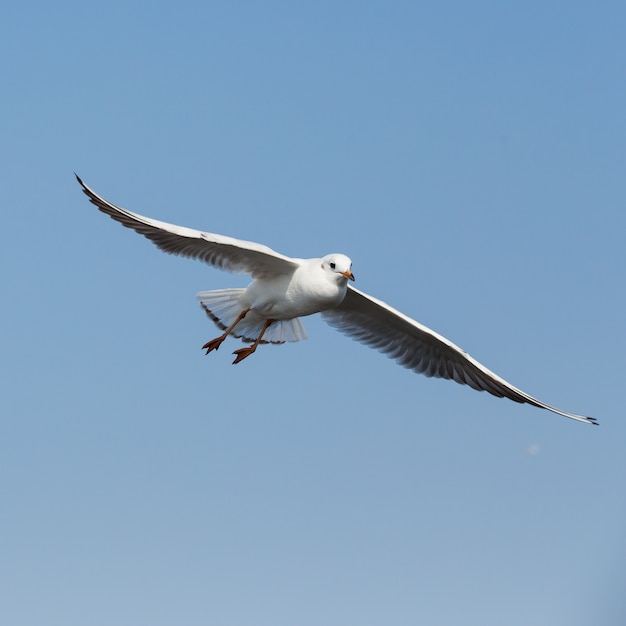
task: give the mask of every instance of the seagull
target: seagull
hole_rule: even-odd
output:
[[[389,356],[402,366],[429,377],[443,378],[520,403],[526,403],[574,420],[596,425],[596,419],[564,411],[544,403],[512,385],[494,373],[446,338],[381,301],[353,287],[352,260],[344,254],[332,253],[321,258],[303,259],[285,256],[264,245],[167,223],[143,216],[114,205],[96,193],[75,174],[84,193],[97,208],[115,220],[149,239],[164,252],[200,260],[224,271],[250,274],[252,281],[247,288],[204,291],[197,294],[201,307],[223,333],[201,346],[207,354],[218,349],[230,335],[250,345],[234,351],[234,365],[254,354],[260,344],[279,344],[306,339],[307,335],[300,318],[317,313],[330,325],[349,336]]]

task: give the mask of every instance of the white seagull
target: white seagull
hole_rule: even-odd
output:
[[[206,313],[223,333],[203,345],[207,354],[218,349],[224,340],[230,335],[251,344],[235,351],[234,363],[238,363],[255,352],[259,344],[302,341],[307,336],[300,318],[320,312],[324,320],[342,332],[386,354],[403,366],[426,376],[450,379],[479,391],[486,391],[493,395],[532,405],[581,422],[598,424],[594,418],[566,412],[544,403],[515,387],[488,369],[449,340],[383,302],[352,287],[348,282],[354,280],[351,259],[344,255],[336,253],[313,259],[290,258],[260,244],[162,222],[132,212],[112,204],[94,192],[76,175],[78,181],[91,202],[110,217],[149,239],[165,252],[201,260],[222,270],[250,274],[253,280],[247,288],[215,290],[197,293],[197,297]]]

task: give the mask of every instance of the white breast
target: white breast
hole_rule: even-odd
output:
[[[321,265],[321,259],[307,259],[293,273],[258,279],[249,285],[244,296],[246,305],[251,307],[261,317],[279,320],[305,316],[333,308],[344,299],[347,288],[346,281],[341,276],[324,270]]]

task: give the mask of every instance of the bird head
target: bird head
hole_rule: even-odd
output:
[[[345,255],[337,253],[333,253],[325,256],[322,260],[322,268],[327,271],[338,275],[348,280],[354,281],[355,278],[351,270],[352,262],[350,258]]]

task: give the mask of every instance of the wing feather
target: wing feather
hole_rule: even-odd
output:
[[[461,384],[465,384],[478,391],[486,391],[494,396],[507,398],[520,403],[527,403],[582,422],[597,424],[596,419],[563,411],[544,403],[515,387],[488,369],[450,341],[425,326],[401,313],[385,303],[349,286],[345,299],[339,306],[322,313],[323,318],[333,327],[357,340],[386,354],[401,365],[426,376],[449,379]]]
[[[254,278],[291,272],[299,265],[299,261],[280,254],[268,247],[260,244],[179,226],[156,220],[137,214],[112,204],[93,191],[76,175],[84,193],[97,208],[125,226],[148,238],[162,250],[168,253],[201,260],[220,269],[235,273],[248,273]]]

